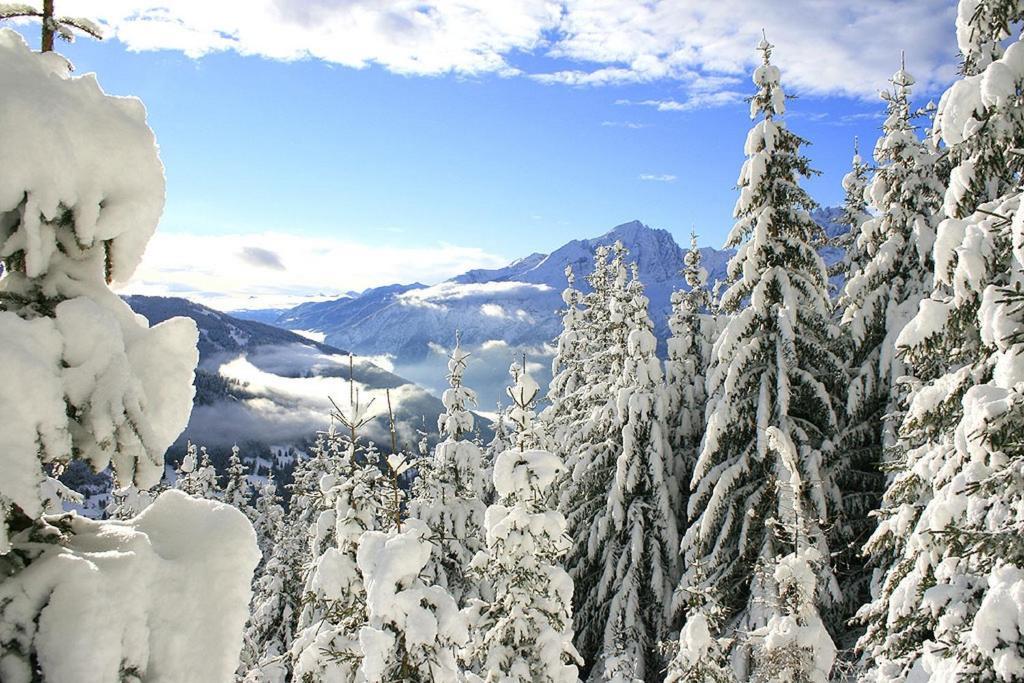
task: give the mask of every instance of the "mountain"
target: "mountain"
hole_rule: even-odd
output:
[[[659,341],[666,340],[671,293],[676,289],[687,289],[680,272],[685,252],[668,232],[631,220],[596,238],[573,240],[549,254],[534,253],[497,269],[475,269],[436,285],[409,284],[380,287],[329,301],[305,303],[279,315],[272,323],[283,328],[323,333],[326,343],[375,357],[386,358],[399,374],[436,391],[442,389],[445,379],[445,349],[451,345],[456,329],[474,353],[465,377],[467,384],[479,390],[483,407],[502,396],[509,363],[525,354],[543,385],[550,378],[551,343],[560,331],[561,290],[565,287],[565,267],[573,266],[579,287],[586,289],[585,278],[591,271],[596,247],[622,241],[637,265],[650,302],[651,315]],[[703,265],[708,272],[709,286],[725,278],[727,264],[734,251],[702,247]],[[814,217],[831,236],[843,228],[836,223],[840,209],[825,208],[815,212]],[[821,252],[829,263],[841,258],[841,251],[825,246]]]
[[[137,312],[154,324],[174,316],[192,317],[199,329],[200,364],[197,373],[197,393],[191,419],[177,446],[187,440],[212,447],[255,442],[282,447],[307,445],[319,430],[328,428],[332,397],[342,408],[348,407],[350,366],[348,352],[270,325],[234,317],[181,298],[141,296],[129,296],[124,299]],[[400,441],[407,447],[419,442],[419,431],[434,432],[443,404],[423,388],[361,356],[355,356],[351,368],[356,390],[363,404],[372,402],[370,413],[376,417],[364,430],[365,435],[383,445],[388,439],[385,390],[390,390]]]

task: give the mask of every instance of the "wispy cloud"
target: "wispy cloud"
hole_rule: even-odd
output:
[[[651,99],[637,101],[626,99],[615,100],[617,105],[650,107],[663,112],[682,112],[731,104],[741,101],[745,98],[744,94],[739,92],[726,90],[718,92],[704,92],[696,93],[681,101],[672,99],[662,100]]]
[[[125,293],[183,296],[223,310],[289,306],[313,298],[327,298],[348,291],[395,283],[423,282],[431,285],[473,268],[494,268],[507,264],[507,259],[480,249],[444,244],[415,247],[400,247],[274,232],[253,234],[199,235],[157,231],[134,278],[120,289]]]
[[[641,174],[638,179],[642,181],[663,182],[673,182],[677,180],[677,176],[669,174]]]
[[[542,83],[576,86],[607,86],[677,80],[684,94],[679,101],[682,110],[735,102],[734,93],[757,61],[754,49],[763,28],[776,47],[776,61],[782,68],[786,85],[796,92],[873,99],[897,66],[900,49],[905,49],[920,90],[935,92],[955,75],[954,0],[874,0],[860,3],[836,2],[824,8],[821,0],[795,0],[767,5],[761,0],[661,0],[657,2],[590,2],[583,0],[315,0],[174,0],[78,0],[75,12],[100,19],[109,35],[135,50],[174,49],[194,57],[225,50],[284,61],[311,58],[355,68],[377,65],[396,73],[418,75],[491,73],[509,77],[523,75]],[[527,73],[515,62],[524,54],[554,59],[555,68],[545,73]]]
[[[630,121],[606,121],[601,121],[601,126],[606,127],[617,127],[629,129],[641,129],[650,127],[650,124]]]

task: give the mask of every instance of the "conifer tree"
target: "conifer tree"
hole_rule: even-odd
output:
[[[507,392],[512,399],[516,442],[496,457],[494,469],[494,486],[500,501],[490,506],[486,514],[486,547],[473,558],[473,570],[494,588],[491,601],[476,601],[466,610],[470,617],[472,638],[468,649],[472,681],[491,683],[576,683],[578,655],[572,643],[572,581],[560,565],[567,548],[564,517],[549,507],[550,489],[564,468],[559,457],[528,445],[535,439],[533,404],[540,389],[528,374],[514,365],[513,384]]]
[[[861,229],[865,222],[871,218],[866,197],[870,168],[860,155],[859,142],[855,137],[854,144],[854,153],[851,164],[851,170],[843,177],[844,201],[841,215],[838,222],[847,227],[847,232],[841,234],[834,241],[835,245],[844,250],[843,258],[834,265],[830,275],[842,275],[846,280],[863,267],[864,252],[860,244]]]
[[[713,636],[726,616],[719,604],[714,587],[709,587],[703,582],[704,574],[702,564],[698,561],[689,568],[692,577],[691,586],[680,586],[675,599],[685,612],[685,618],[679,634],[678,643],[668,643],[666,647],[669,655],[666,683],[735,683],[736,678],[726,656],[734,638],[717,638]]]
[[[318,481],[319,498],[315,503],[316,512],[308,528],[308,552],[312,560],[305,570],[302,610],[298,618],[296,637],[291,647],[293,674],[298,680],[351,679],[360,665],[359,629],[367,623],[366,589],[356,561],[360,539],[365,532],[380,529],[383,477],[376,449],[362,446],[358,432],[370,421],[372,401],[363,403],[354,382],[350,381],[349,409],[343,410],[336,405],[331,418],[345,428],[339,431],[332,428],[318,440],[319,456],[327,465],[327,471]]]
[[[1019,676],[1024,642],[1021,635],[1020,567],[1024,566],[1019,540],[1021,499],[1019,430],[1024,421],[1019,385],[1022,274],[1019,147],[1024,139],[1024,109],[1019,94],[1024,83],[1024,47],[1015,28],[1024,17],[1024,7],[1005,0],[960,2],[956,35],[964,59],[963,77],[942,96],[935,125],[954,165],[934,250],[934,287],[896,342],[910,370],[913,391],[902,425],[878,527],[866,548],[877,557],[891,559],[873,602],[859,613],[868,628],[859,644],[865,653],[865,680],[899,681],[928,676],[936,680],[1012,680]]]
[[[591,380],[596,377],[604,381],[611,369],[606,363],[609,359],[608,354],[599,354],[611,345],[608,320],[611,285],[608,246],[601,245],[596,248],[591,273],[587,278],[590,291],[583,295],[578,315],[570,318],[578,332],[576,336],[577,343],[565,347],[567,352],[571,348],[576,360],[559,361],[559,375],[578,363],[582,364],[582,375],[587,381],[582,383],[573,394],[551,396],[552,406],[543,412],[546,433],[564,435],[562,440],[551,439],[552,452],[561,457],[567,466],[567,474],[557,487],[560,509],[568,515],[570,498],[579,496],[575,482],[588,468],[591,451],[587,444],[603,437],[590,420],[591,413],[606,398],[591,385]],[[565,393],[566,381],[557,392]],[[577,298],[576,294],[570,292],[569,298]],[[569,520],[570,530],[575,525]]]
[[[223,489],[223,501],[244,512],[251,520],[255,520],[255,513],[250,502],[253,490],[247,475],[247,469],[241,460],[238,446],[233,444],[226,472],[226,482]]]
[[[254,576],[251,616],[245,632],[240,672],[247,683],[285,683],[290,672],[290,664],[287,654],[293,636],[301,589],[302,536],[291,532],[272,477],[260,487],[254,508],[253,525],[262,557],[261,563]]]
[[[194,497],[209,499],[219,499],[221,494],[217,481],[217,474],[206,448],[202,447],[197,448],[196,444],[188,443],[185,456],[184,456],[177,470],[177,477],[174,487]]]
[[[784,527],[792,505],[779,492],[779,483],[794,470],[807,485],[801,492],[807,527],[805,544],[829,558],[825,528],[840,500],[831,474],[831,441],[837,425],[833,399],[843,369],[831,350],[838,334],[831,323],[825,266],[812,245],[820,231],[807,212],[815,205],[797,181],[813,172],[799,148],[805,143],[777,118],[784,113],[785,101],[778,68],[770,63],[772,46],[764,39],[758,47],[764,58],[752,77],[759,89],[751,103],[751,116],[763,116],[747,137],[745,150],[748,157],[739,176],[740,196],[735,209],[737,221],[726,243],[738,249],[728,266],[729,286],[722,296],[721,307],[732,316],[716,344],[707,384],[710,396],[707,431],[695,470],[688,511],[693,521],[682,543],[687,571],[682,584],[685,590],[716,589],[727,617],[723,630],[750,631],[765,626],[771,616],[771,588],[766,580],[778,559],[794,552],[793,537]],[[780,453],[768,443],[769,428],[777,431],[793,446],[795,464],[787,471]],[[732,657],[738,679],[749,677],[749,648],[733,648]],[[826,565],[819,577],[827,600],[838,591]],[[706,572],[699,585],[692,568],[698,566]]]
[[[671,335],[667,342],[666,381],[666,424],[673,455],[670,472],[676,485],[672,487],[673,501],[677,522],[686,525],[686,501],[689,491],[689,484],[704,432],[706,402],[705,379],[712,348],[713,323],[707,319],[707,312],[711,305],[711,296],[707,288],[707,272],[701,265],[701,254],[697,246],[697,234],[692,232],[690,249],[685,253],[683,275],[689,289],[685,291],[674,291],[671,298],[672,308],[668,323]]]
[[[842,467],[838,477],[844,494],[845,522],[834,539],[838,571],[844,587],[844,603],[837,616],[844,622],[868,599],[872,568],[865,565],[859,550],[874,529],[870,512],[878,507],[884,485],[881,476],[883,462],[896,446],[896,434],[906,402],[906,384],[897,381],[907,372],[896,351],[895,342],[907,321],[917,312],[919,302],[932,290],[932,248],[935,238],[936,215],[942,200],[942,187],[936,175],[935,156],[917,136],[911,118],[910,94],[914,79],[902,65],[890,80],[893,90],[881,93],[887,104],[887,119],[875,148],[876,172],[866,191],[874,216],[863,222],[855,247],[861,266],[851,273],[839,302],[850,361],[845,420],[839,440]]]
[[[816,547],[807,544],[811,540],[807,516],[804,507],[804,487],[796,447],[787,434],[776,426],[766,428],[767,447],[776,454],[780,462],[776,494],[780,502],[778,516],[772,523],[781,533],[791,536],[792,553],[775,559],[767,566],[756,571],[766,570],[770,577],[757,577],[768,587],[769,595],[766,601],[771,615],[764,626],[750,633],[754,664],[751,680],[766,683],[781,681],[796,683],[828,683],[836,657],[836,647],[818,611],[818,574],[822,572],[824,559]],[[823,573],[830,574],[826,565]]]
[[[576,584],[575,608],[578,650],[597,671],[590,674],[593,680],[614,680],[626,670],[632,678],[655,680],[663,667],[658,647],[667,621],[671,591],[675,579],[678,536],[666,475],[671,457],[665,420],[665,390],[661,364],[655,355],[656,342],[647,310],[647,299],[634,268],[630,279],[625,247],[616,242],[614,258],[608,268],[608,309],[594,318],[606,320],[609,327],[603,333],[610,344],[587,360],[588,392],[586,399],[597,406],[584,430],[586,467],[574,474],[568,510],[573,547],[567,564]]]
[[[549,405],[540,415],[551,438],[551,449],[555,451],[572,438],[585,418],[585,407],[581,400],[581,395],[586,389],[586,376],[584,372],[584,362],[590,345],[585,324],[585,309],[581,308],[584,296],[575,286],[576,277],[571,265],[565,268],[567,286],[561,295],[565,308],[562,313],[562,331],[556,341],[556,352],[552,362],[552,378],[548,388],[547,398]]]
[[[461,672],[455,653],[465,646],[468,639],[465,617],[460,613],[453,597],[442,586],[426,584],[420,574],[431,555],[430,530],[419,520],[411,518],[389,532],[371,530],[364,533],[359,544],[357,560],[365,591],[366,607],[366,623],[358,631],[360,661],[355,680],[371,683],[426,683],[461,680]]]
[[[470,410],[476,403],[475,393],[463,385],[462,381],[469,354],[462,349],[458,337],[448,363],[450,389],[445,390],[442,399],[446,411],[438,417],[438,429],[444,440],[436,447],[433,459],[428,462],[419,461],[421,469],[413,488],[413,497],[408,506],[408,516],[419,519],[428,526],[433,551],[421,574],[427,583],[439,585],[449,591],[461,606],[467,599],[479,596],[479,587],[474,579],[467,575],[469,564],[476,553],[483,548],[483,520],[485,507],[482,499],[485,495],[483,457],[479,447],[465,438],[472,430],[474,417]]]
[[[277,493],[277,485],[271,473],[265,482],[259,486],[255,502],[251,507],[251,519],[257,539],[257,543],[262,555],[262,563],[266,562],[269,558],[276,540],[283,531],[285,523],[285,511],[281,504],[281,498]],[[257,578],[261,569],[257,568]]]
[[[133,518],[151,505],[158,495],[167,488],[162,482],[156,486],[149,489],[140,489],[134,485],[114,489],[111,493],[111,499],[104,511],[107,518],[122,520]]]
[[[731,683],[735,681],[731,668],[724,663],[725,659],[720,643],[711,634],[707,619],[703,614],[697,613],[687,619],[680,634],[678,649],[669,663],[665,683]]]

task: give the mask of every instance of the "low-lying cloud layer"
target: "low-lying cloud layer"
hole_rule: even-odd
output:
[[[407,283],[417,281],[431,284],[475,268],[494,268],[505,264],[506,259],[475,248],[442,244],[404,247],[359,243],[340,239],[279,233],[208,235],[158,232],[149,246],[140,267],[131,281],[119,291],[126,294],[180,296],[223,310],[287,307],[316,298],[333,298],[344,292],[400,282]]]
[[[681,95],[668,110],[684,110],[736,101],[736,76],[743,76],[757,58],[753,49],[765,28],[791,88],[806,94],[872,97],[897,67],[901,48],[907,51],[908,67],[925,91],[948,83],[955,67],[954,0],[873,0],[866,2],[803,0],[768,2],[761,0],[623,0],[619,2],[588,0],[226,0],[214,3],[198,0],[80,0],[73,11],[102,20],[108,32],[134,50],[174,49],[194,57],[225,50],[279,60],[317,59],[358,69],[375,63],[395,73],[418,75],[495,73],[504,76],[527,76],[543,83],[594,86],[667,80],[679,82]],[[524,71],[523,54],[545,58],[544,67]]]

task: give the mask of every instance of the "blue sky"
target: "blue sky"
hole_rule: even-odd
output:
[[[251,242],[276,253],[282,237],[368,246],[370,258],[388,259],[389,248],[403,253],[397,260],[425,258],[437,266],[405,269],[419,279],[436,280],[475,265],[492,265],[536,251],[548,251],[573,238],[594,236],[632,218],[671,231],[681,243],[695,225],[704,244],[719,247],[729,227],[744,139],[751,124],[745,102],[755,45],[723,16],[707,26],[705,40],[646,47],[660,34],[648,25],[639,28],[633,45],[623,22],[636,20],[629,12],[581,26],[568,2],[556,27],[539,29],[528,50],[498,30],[493,45],[472,43],[468,56],[457,54],[458,38],[444,37],[400,53],[388,32],[354,56],[329,53],[339,36],[300,32],[304,52],[271,59],[285,39],[258,40],[256,27],[199,25],[184,40],[171,30],[138,36],[131,21],[146,9],[118,0],[119,12],[83,5],[82,10],[101,12],[113,37],[100,43],[85,39],[59,47],[80,73],[95,71],[108,93],[137,95],[145,102],[167,172],[167,204],[160,230],[166,247],[175,234],[191,238],[233,236],[219,245],[233,260],[246,236],[278,236]],[[908,68],[921,81],[920,103],[938,98],[955,65],[952,1],[936,13],[935,0],[880,2],[854,16],[839,2],[833,18],[815,1],[816,14],[802,34],[784,23],[778,30],[776,59],[790,94],[788,125],[813,143],[806,151],[822,174],[806,186],[823,205],[841,202],[840,180],[848,168],[854,135],[869,152],[880,127],[881,101],[872,95],[898,65],[900,47],[909,48]],[[405,273],[384,268],[378,276],[340,262],[336,269],[353,273],[321,284],[325,292],[382,284]],[[899,10],[916,26],[898,44],[870,27],[900,20],[885,13]],[[159,291],[159,266],[153,266],[143,291]],[[174,30],[197,20],[184,3]],[[311,287],[277,273],[299,297]],[[734,0],[737,11],[773,5]],[[302,257],[293,253],[283,264],[294,271]],[[494,25],[518,26],[514,18],[497,17]],[[816,42],[833,27],[835,43]],[[332,0],[318,0],[309,4],[334,10]],[[182,284],[176,292],[216,285]],[[235,38],[227,48],[217,42],[226,34]],[[35,45],[35,31],[19,26]],[[763,23],[780,21],[773,10]],[[200,29],[215,32],[197,40]],[[599,85],[572,85],[590,79]]]

